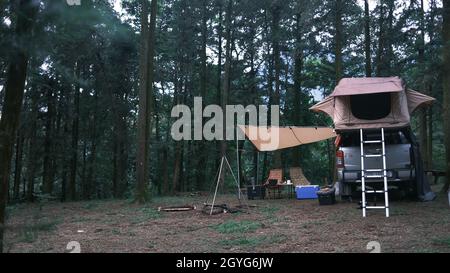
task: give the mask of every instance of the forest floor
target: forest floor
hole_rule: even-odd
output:
[[[426,203],[405,201],[391,201],[391,218],[385,218],[384,211],[368,211],[368,217],[363,218],[357,202],[351,203],[343,201],[331,206],[319,206],[317,200],[307,200],[285,199],[248,201],[253,206],[248,212],[230,213],[210,216],[202,213],[201,208],[206,196],[187,196],[154,198],[151,203],[143,206],[124,200],[90,201],[65,203],[51,202],[31,205],[21,204],[8,207],[8,218],[5,242],[7,252],[67,252],[66,247],[69,241],[80,242],[81,252],[368,252],[367,245],[369,241],[378,241],[381,245],[381,252],[450,252],[450,211],[447,197],[440,193],[436,201]],[[193,204],[197,206],[197,210],[182,212],[158,212],[158,206]],[[236,204],[235,196],[219,196],[218,203]]]

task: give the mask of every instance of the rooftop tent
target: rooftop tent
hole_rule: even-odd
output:
[[[310,108],[313,111],[326,113],[332,118],[337,130],[343,130],[364,128],[381,128],[404,127],[410,125],[410,115],[419,107],[424,104],[428,104],[435,100],[434,98],[406,88],[403,80],[398,77],[376,77],[372,78],[343,78],[336,87],[331,95],[327,97],[322,101]]]

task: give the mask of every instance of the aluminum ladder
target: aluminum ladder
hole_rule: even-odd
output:
[[[362,205],[363,217],[366,217],[366,209],[385,209],[386,217],[389,217],[389,211],[388,188],[387,175],[386,160],[385,137],[384,132],[384,128],[381,128],[381,139],[377,140],[364,140],[363,133],[363,129],[360,129],[360,136],[361,158],[361,176],[362,198]],[[384,193],[385,202],[384,206],[368,206],[366,202],[366,194],[377,194],[379,193]],[[384,190],[366,190],[366,179],[370,179],[373,178],[383,178],[384,186]],[[383,163],[382,169],[365,169],[365,158],[372,158],[375,157],[381,157]],[[364,154],[364,144],[373,144],[378,142],[382,147],[382,154]],[[382,173],[381,175],[378,173]]]

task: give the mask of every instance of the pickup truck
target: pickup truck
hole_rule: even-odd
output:
[[[405,195],[412,196],[415,191],[415,172],[413,152],[411,141],[406,130],[398,129],[385,129],[386,168],[387,166],[388,188],[394,187],[398,189]],[[336,155],[337,178],[339,182],[339,190],[342,197],[350,197],[360,190],[361,184],[361,162],[360,131],[358,130],[340,132],[340,138]],[[366,169],[382,169],[383,166],[382,157],[369,157],[364,160]],[[364,144],[364,153],[368,155],[373,154],[381,154],[382,147],[380,143],[375,143],[371,144]],[[365,130],[364,131],[364,140],[381,140],[381,129]],[[366,178],[366,185],[378,189],[382,188],[383,178]],[[370,173],[376,176],[376,173]]]

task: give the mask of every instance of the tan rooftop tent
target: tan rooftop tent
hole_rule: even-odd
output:
[[[274,151],[319,141],[335,137],[336,135],[333,128],[325,127],[295,127],[291,126],[287,127],[281,127],[271,126],[267,127],[261,126],[250,126],[238,125],[238,126],[259,151]]]
[[[403,80],[398,77],[375,77],[373,78],[343,78],[336,87],[331,95],[327,97],[322,101],[310,108],[313,111],[326,113],[332,118],[335,125],[335,130],[343,130],[364,128],[381,128],[404,127],[410,125],[410,115],[419,107],[425,104],[429,104],[436,99],[407,88]]]

